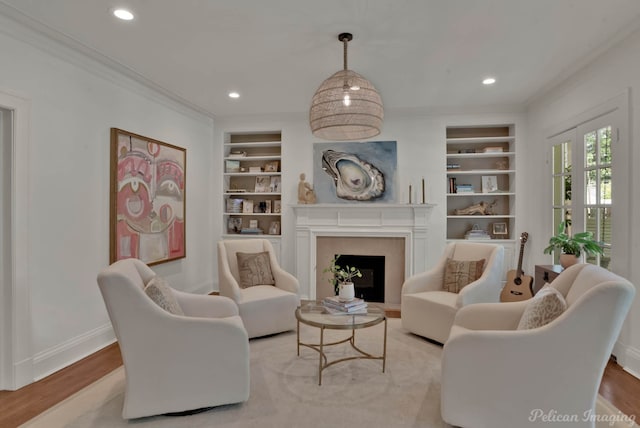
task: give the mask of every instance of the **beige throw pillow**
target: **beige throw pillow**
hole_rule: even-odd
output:
[[[551,286],[545,285],[542,289],[538,291],[534,297],[530,299],[524,311],[518,326],[518,330],[537,328],[548,324],[562,314],[567,309],[567,304],[563,295],[557,290]]]
[[[246,288],[258,285],[275,285],[275,281],[271,271],[269,254],[268,252],[252,253],[246,253],[238,252],[236,254],[240,279],[240,288]]]
[[[444,290],[454,293],[458,293],[467,285],[472,282],[477,280],[482,274],[484,269],[485,259],[474,261],[458,261],[449,258],[446,263],[444,279]]]
[[[156,275],[147,285],[144,290],[147,295],[157,304],[166,311],[176,315],[184,315],[184,314],[172,290],[165,279]]]

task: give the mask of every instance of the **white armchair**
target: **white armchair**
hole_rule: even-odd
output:
[[[598,389],[606,364],[630,307],[635,293],[634,286],[625,279],[597,266],[581,264],[572,266],[560,274],[550,285],[565,296],[567,309],[546,325],[529,329],[517,329],[524,310],[532,301],[471,305],[459,310],[449,338],[443,349],[442,362],[441,410],[443,419],[453,426],[472,427],[510,428],[516,426],[566,427],[568,422],[542,420],[540,414],[575,415],[578,420],[571,427],[595,427],[594,422],[584,419],[585,412],[594,412]]]
[[[504,250],[502,245],[479,243],[455,242],[447,245],[441,258],[435,266],[429,271],[415,275],[407,279],[402,286],[401,299],[401,317],[402,327],[415,334],[431,339],[440,343],[445,343],[457,311],[462,307],[472,303],[487,302],[498,302],[502,285]],[[473,261],[485,259],[484,269],[480,277],[467,285],[457,294],[443,289],[447,259],[460,261]]]
[[[220,295],[231,298],[238,306],[240,315],[250,338],[273,334],[294,329],[296,328],[295,310],[300,304],[298,279],[280,267],[271,243],[265,239],[240,239],[236,240],[223,240],[218,243],[218,266]],[[239,253],[256,253],[267,252],[269,256],[270,268],[276,285],[256,285],[241,289],[237,255]]]
[[[162,308],[148,297],[143,288],[157,275],[146,264],[136,259],[127,259],[116,262],[99,273],[97,281],[119,344],[126,374],[125,400],[122,415],[128,419],[167,413],[179,412],[245,401],[249,398],[249,349],[248,336],[234,302],[225,297],[191,294],[170,289],[184,315],[175,315]]]

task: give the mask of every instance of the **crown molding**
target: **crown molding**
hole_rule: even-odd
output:
[[[11,38],[24,42],[77,66],[108,81],[196,119],[210,123],[214,117],[213,113],[199,106],[194,104],[154,82],[132,69],[100,53],[94,49],[51,27],[26,15],[14,8],[0,1],[0,32]]]

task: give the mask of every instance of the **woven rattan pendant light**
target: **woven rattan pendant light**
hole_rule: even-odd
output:
[[[354,37],[349,33],[342,33],[337,37],[343,43],[344,51],[344,68],[331,76],[320,85],[313,97],[310,112],[310,125],[313,135],[319,138],[330,140],[357,140],[370,138],[380,134],[383,118],[383,107],[381,97],[373,85],[366,78],[347,68],[347,44]]]

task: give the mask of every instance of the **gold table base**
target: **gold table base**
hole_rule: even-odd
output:
[[[382,360],[382,372],[385,373],[386,362],[387,328],[387,320],[385,316],[384,320],[383,353],[379,356],[373,355],[360,349],[355,343],[355,328],[351,330],[351,336],[341,340],[329,343],[324,343],[324,331],[329,327],[320,327],[320,344],[306,343],[300,342],[300,325],[301,321],[298,318],[297,325],[297,355],[300,356],[300,346],[304,346],[319,352],[318,379],[318,385],[322,385],[322,374],[323,370],[335,364],[346,361],[360,359]],[[358,355],[342,358],[329,362],[327,357],[324,351],[324,347],[329,346],[337,345],[348,341],[354,349],[362,355]]]

